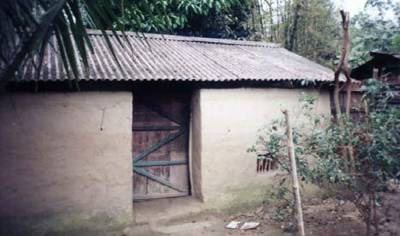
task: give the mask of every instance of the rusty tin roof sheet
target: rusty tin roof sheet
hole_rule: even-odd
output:
[[[263,81],[302,80],[333,81],[333,71],[327,68],[289,51],[276,44],[259,42],[179,36],[151,34],[126,33],[129,43],[128,45],[121,36],[124,48],[109,31],[111,41],[122,69],[119,68],[106,44],[103,35],[98,31],[88,31],[95,53],[89,53],[89,71],[85,70],[83,64],[79,63],[80,80],[99,80],[152,81],[159,80],[182,81],[239,81],[244,80]],[[40,75],[37,79],[41,81],[59,81],[68,79],[56,46],[47,47],[44,61]],[[21,69],[17,80],[24,81],[36,80],[33,67],[28,65]]]

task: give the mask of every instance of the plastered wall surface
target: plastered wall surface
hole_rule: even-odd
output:
[[[201,127],[201,129],[194,129],[193,132],[200,132],[201,134],[194,133],[192,142],[201,144],[201,151],[192,150],[192,159],[197,159],[192,162],[199,168],[194,168],[194,172],[200,172],[201,179],[194,179],[194,186],[201,186],[201,194],[203,201],[212,207],[223,208],[233,204],[261,200],[265,197],[267,186],[271,183],[276,172],[256,173],[256,159],[253,153],[247,153],[247,149],[255,143],[259,129],[268,124],[274,119],[283,117],[282,110],[289,109],[293,118],[293,122],[297,122],[301,109],[299,99],[305,93],[312,94],[319,97],[316,107],[319,114],[330,115],[329,91],[320,92],[316,90],[264,88],[239,88],[237,89],[201,89],[195,98],[198,105],[193,107],[192,127]]]
[[[6,222],[22,219],[26,222],[30,219],[36,224],[36,219],[43,219],[49,226],[54,219],[58,219],[64,223],[54,222],[59,226],[77,223],[83,225],[86,220],[96,224],[96,219],[107,218],[106,223],[123,223],[132,221],[132,176],[131,149],[132,95],[128,92],[81,92],[79,93],[42,93],[38,94],[20,93],[7,94],[0,96],[0,221],[3,227]]]

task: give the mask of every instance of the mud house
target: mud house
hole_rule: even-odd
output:
[[[89,56],[90,71],[80,67],[81,76],[78,90],[68,88],[76,86],[74,82],[69,80],[55,47],[49,47],[45,53],[46,57],[40,76],[35,78],[31,65],[24,67],[5,93],[0,98],[0,157],[1,161],[0,182],[0,217],[2,225],[7,224],[28,225],[37,230],[54,225],[58,227],[103,223],[121,225],[131,222],[135,216],[134,202],[145,199],[192,196],[202,202],[209,209],[223,209],[236,204],[261,201],[275,171],[257,172],[257,160],[245,150],[256,140],[257,130],[264,124],[281,115],[281,109],[286,108],[294,110],[299,106],[299,98],[303,92],[311,93],[319,97],[317,106],[319,113],[330,114],[330,93],[325,85],[333,80],[333,71],[288,51],[278,45],[268,43],[147,34],[145,41],[141,36],[127,33],[131,47],[123,47],[111,36],[121,68],[114,61],[102,35],[94,30],[90,34],[95,53]]]

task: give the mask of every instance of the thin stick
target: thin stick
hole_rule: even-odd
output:
[[[297,169],[294,150],[293,136],[292,131],[289,113],[286,109],[283,112],[285,116],[288,139],[288,150],[289,156],[291,163],[291,171],[293,182],[293,189],[295,200],[296,213],[297,222],[299,229],[300,234],[301,236],[305,236],[304,222],[303,219],[302,206],[301,202],[300,189],[297,173]]]

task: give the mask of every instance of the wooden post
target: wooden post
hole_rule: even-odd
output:
[[[291,171],[293,183],[293,189],[295,202],[296,214],[296,218],[299,230],[299,232],[301,236],[305,236],[305,233],[303,217],[301,200],[300,191],[300,187],[297,174],[297,169],[294,149],[293,136],[290,119],[290,116],[288,110],[284,110],[283,112],[285,116],[287,132],[288,142],[288,152],[291,164]]]

